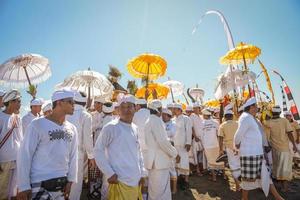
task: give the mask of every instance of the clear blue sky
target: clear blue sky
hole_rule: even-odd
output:
[[[225,54],[227,50],[227,44],[222,25],[218,17],[213,15],[206,17],[195,34],[191,34],[193,28],[197,23],[201,15],[211,9],[216,9],[221,11],[227,19],[236,44],[241,41],[254,44],[260,47],[262,51],[260,58],[268,69],[277,69],[286,79],[296,99],[298,106],[300,106],[300,68],[299,64],[300,46],[299,34],[300,30],[300,2],[296,0],[281,1],[277,0],[243,0],[110,0],[80,0],[23,1],[13,0],[0,0],[0,23],[1,27],[0,42],[0,63],[11,57],[28,52],[41,54],[49,58],[53,74],[51,78],[38,86],[38,96],[49,99],[55,85],[74,72],[85,69],[89,67],[104,74],[108,73],[108,64],[116,65],[123,73],[121,85],[126,86],[128,79],[132,79],[125,67],[128,59],[145,52],[157,53],[165,57],[168,63],[167,76],[159,79],[160,82],[167,80],[168,75],[173,79],[181,81],[188,87],[193,87],[198,83],[206,92],[205,99],[212,98],[217,76],[226,69],[218,63],[219,57]],[[279,89],[280,79],[270,72],[271,78],[278,102],[281,106],[281,94]],[[263,75],[258,82],[261,90],[267,91]],[[258,63],[249,67],[256,73],[261,72]],[[29,96],[23,92],[24,104],[28,104]]]

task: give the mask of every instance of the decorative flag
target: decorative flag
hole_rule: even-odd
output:
[[[265,67],[262,62],[258,59],[258,63],[259,62],[262,69],[262,73],[263,72],[267,83],[268,89],[270,92],[272,96],[272,100],[275,106],[275,98],[271,83],[269,75],[266,68]]]
[[[262,91],[258,91],[263,94],[268,102],[269,103],[273,102],[272,101],[268,95],[264,92]]]
[[[280,85],[282,94],[282,98],[283,110],[284,112],[288,111],[287,106],[286,99],[283,87]]]

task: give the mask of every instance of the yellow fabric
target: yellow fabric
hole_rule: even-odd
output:
[[[289,152],[289,139],[287,134],[288,132],[292,132],[293,130],[288,120],[284,118],[276,118],[278,119],[273,119],[264,122],[265,126],[269,127],[270,129],[270,141],[272,148],[278,150],[276,151]]]
[[[219,147],[215,147],[217,148],[208,148],[203,150],[205,150],[205,154],[207,159],[208,167],[210,169],[224,169],[224,162],[218,162],[217,164],[216,159],[218,158],[219,152]]]
[[[298,137],[297,129],[299,132],[300,128],[299,124],[295,121],[292,122],[290,122],[291,126],[293,130],[293,135],[295,143],[296,143],[296,141]]]
[[[130,74],[134,77],[137,78],[144,78],[148,75],[149,80],[154,80],[161,76],[165,74],[167,66],[167,62],[161,56],[153,54],[142,54],[130,60],[127,64],[127,69]]]
[[[220,101],[218,100],[212,99],[214,100],[210,100],[204,103],[205,106],[210,107],[216,108],[220,107]]]
[[[108,200],[143,200],[140,186],[136,186],[136,187],[129,186],[121,182],[117,183],[119,184],[109,184],[108,193]]]
[[[159,99],[163,99],[167,98],[169,92],[169,88],[168,87],[158,83],[149,83],[148,87],[149,93],[150,94],[147,100],[149,100],[153,99],[152,92],[154,90],[156,90],[157,94],[157,98]],[[138,98],[143,98],[145,97],[146,87],[143,87],[138,89],[135,95]]]
[[[217,134],[221,137],[223,137],[223,142],[225,147],[228,148],[233,149],[233,145],[234,135],[238,127],[238,123],[236,121],[230,120],[222,123],[219,128],[219,133]]]
[[[266,68],[265,67],[262,62],[258,59],[258,63],[259,62],[265,77],[267,84],[269,90],[272,96],[272,101],[275,105],[275,98],[271,83],[269,75]]]
[[[12,161],[8,162],[0,163],[1,170],[0,173],[0,199],[7,199],[8,197],[8,193],[10,178],[12,174],[11,173],[11,169],[15,166],[14,162],[10,162]]]

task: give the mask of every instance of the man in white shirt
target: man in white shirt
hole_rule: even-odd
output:
[[[180,162],[176,165],[178,176],[179,174],[178,181],[179,185],[182,190],[186,190],[189,186],[188,182],[189,172],[189,152],[191,147],[192,137],[192,123],[189,117],[182,114],[182,105],[180,104],[174,104],[173,109],[175,116],[176,129],[176,133],[174,139],[174,144],[177,151],[180,157]]]
[[[266,169],[264,158],[263,141],[263,136],[260,130],[259,125],[255,118],[257,111],[256,101],[255,97],[251,97],[253,98],[248,99],[244,105],[243,104],[244,111],[240,117],[238,123],[238,128],[234,136],[234,142],[235,146],[239,149],[240,156],[241,170],[241,178],[242,198],[244,200],[248,200],[248,196],[249,190],[251,190],[262,187],[266,195],[270,190],[276,200],[282,200],[283,198],[279,195],[270,178],[270,174],[267,172],[266,174],[262,174],[263,170],[261,169]]]
[[[107,180],[109,184],[108,199],[110,200],[119,199],[128,200],[141,198],[141,191],[139,190],[139,186],[143,180],[142,177],[145,173],[142,155],[138,140],[136,124],[131,123],[135,112],[135,97],[131,95],[125,95],[120,100],[120,105],[119,109],[120,113],[120,120],[114,120],[105,126],[102,130],[97,140],[94,150],[96,162],[98,166],[108,179]]]
[[[46,117],[42,117],[35,120],[30,124],[26,135],[18,153],[17,166],[18,193],[18,199],[26,200],[31,198],[34,199],[68,199],[70,192],[72,183],[77,182],[77,176],[78,162],[77,158],[78,154],[77,137],[76,127],[65,119],[67,114],[73,114],[74,110],[74,92],[67,90],[58,90],[53,93],[52,97],[53,109],[53,113]]]
[[[211,112],[207,109],[203,109],[202,112],[203,116],[203,120],[202,124],[203,128],[201,139],[204,149],[205,154],[207,159],[208,167],[211,170],[212,174],[211,180],[215,182],[217,180],[216,177],[216,170],[224,169],[224,163],[222,162],[217,163],[216,160],[218,158],[219,154],[219,150],[218,133],[219,126],[217,122],[213,119],[211,117]]]
[[[86,111],[85,107],[87,102],[87,98],[85,92],[75,92],[74,99],[74,110],[73,115],[67,115],[66,120],[70,122],[75,126],[77,130],[78,156],[78,164],[77,183],[72,184],[70,196],[70,200],[79,200],[81,195],[83,179],[84,171],[84,163],[85,159],[84,158],[85,154],[87,154],[88,162],[90,168],[94,168],[96,165],[94,158],[93,152],[93,148],[92,125],[92,118],[91,114]]]
[[[39,117],[40,117],[41,108],[43,104],[43,101],[41,99],[35,98],[37,99],[33,99],[30,103],[30,109],[31,111],[27,113],[27,114],[23,116],[22,120],[22,124],[24,136],[26,133],[26,131],[29,125],[33,120],[38,118]]]
[[[23,139],[21,120],[18,114],[21,104],[21,98],[20,93],[16,90],[12,90],[7,92],[3,98],[3,102],[5,107],[4,111],[0,110],[0,199],[9,199],[15,196],[17,191],[16,174],[16,165],[17,153],[19,149],[21,143]]]
[[[52,112],[52,102],[49,100],[47,100],[47,102],[46,100],[42,106],[42,108],[43,116],[47,116],[51,114]]]
[[[104,115],[102,111],[103,104],[107,101],[102,97],[95,97],[94,100],[94,107],[95,111],[93,112],[92,113],[92,129],[94,137],[94,143],[95,143],[103,126],[103,117]]]
[[[148,199],[151,200],[161,199],[166,200],[171,200],[170,175],[170,169],[172,166],[172,160],[176,158],[179,159],[179,157],[176,150],[171,144],[168,140],[168,136],[165,127],[164,123],[160,117],[161,115],[162,105],[159,100],[154,100],[149,103],[148,107],[150,111],[150,116],[146,123],[145,128],[145,141],[148,148],[147,156],[144,160],[145,162],[145,166],[149,172],[148,179],[149,177],[149,184],[148,191],[149,195]]]

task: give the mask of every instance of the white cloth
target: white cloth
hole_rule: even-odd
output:
[[[137,127],[133,123],[129,124],[125,123],[120,120],[113,120],[103,128],[97,140],[94,150],[96,163],[100,169],[108,178],[115,174],[118,176],[118,180],[130,186],[137,186],[144,172],[144,166],[140,148],[138,141],[137,134]]]
[[[13,132],[5,143],[0,150],[0,163],[4,162],[15,161],[17,158],[17,153],[20,147],[20,145],[23,139],[22,129],[22,125],[21,120],[19,116],[14,114],[10,115],[7,114],[2,111],[0,111],[0,140],[1,142],[7,133],[11,128],[14,120],[16,120],[17,126],[17,127],[13,129]]]
[[[69,115],[65,118],[70,122],[76,127],[77,131],[78,145],[79,151],[84,152],[86,151],[89,160],[94,158],[93,151],[93,145],[92,124],[92,118],[91,114],[88,113],[83,106],[75,104],[74,109],[74,111],[73,115]]]
[[[235,179],[239,179],[238,178],[241,174],[240,158],[239,154],[235,154],[233,150],[229,148],[226,148],[226,152],[228,157],[228,163],[233,176]]]
[[[58,100],[69,98],[74,98],[75,94],[74,91],[73,91],[66,89],[61,89],[63,90],[58,90],[53,93],[51,98],[52,102],[54,102]]]
[[[174,142],[175,146],[183,147],[187,144],[191,145],[192,139],[192,123],[189,117],[182,114],[175,118],[176,129],[176,133],[174,138]]]
[[[236,145],[240,144],[240,156],[249,156],[262,155],[263,153],[263,146],[262,135],[259,128],[258,123],[257,123],[255,118],[250,114],[246,112],[243,112],[238,121],[238,128],[235,134],[234,138],[234,142]]]
[[[41,99],[35,98],[37,99],[33,99],[30,103],[30,106],[42,106],[43,102],[43,100]]]
[[[21,95],[19,91],[15,89],[13,89],[9,91],[4,95],[2,100],[4,104],[5,103],[8,102],[12,100],[17,99],[21,97]]]
[[[143,151],[147,149],[147,147],[145,143],[145,124],[148,119],[150,116],[150,112],[149,110],[145,108],[141,108],[141,109],[137,111],[134,115],[133,119],[133,123],[137,126],[138,134],[138,138],[141,148],[142,152]]]
[[[17,161],[17,178],[19,191],[23,191],[31,189],[31,183],[38,183],[42,181],[54,178],[66,176],[70,182],[77,182],[77,171],[78,165],[77,161],[78,157],[77,138],[77,134],[76,127],[68,121],[64,121],[63,125],[59,125],[43,117],[35,120],[29,125],[28,130],[21,145]]]
[[[150,169],[152,170],[149,170],[149,177],[148,196],[148,200],[169,200],[173,199],[171,197],[170,178],[170,174],[168,169],[158,170],[154,169]]]
[[[147,155],[144,159],[145,164],[145,168],[149,170],[152,169],[167,169],[171,167],[172,165],[172,158],[174,158],[178,155],[176,150],[171,144],[168,140],[167,132],[166,132],[164,123],[163,123],[162,119],[155,115],[150,115],[150,116],[146,123],[145,128],[145,141],[148,148],[147,151]]]
[[[78,167],[77,178],[77,182],[72,184],[69,199],[72,200],[80,200],[81,192],[82,192],[82,188],[84,173],[84,154],[82,152],[78,152]]]
[[[169,140],[173,142],[174,140],[174,139],[176,132],[176,125],[174,121],[174,120],[171,119],[171,120],[165,123],[167,134]]]
[[[104,115],[102,124],[103,126],[103,127],[109,123],[113,120],[115,119],[113,115]]]
[[[209,120],[203,119],[202,123],[202,127],[203,127],[201,135],[201,139],[203,146],[205,149],[219,147],[218,138],[217,139],[219,125],[218,124],[217,122],[212,119],[207,119]]]
[[[197,114],[193,113],[190,115],[191,123],[192,121],[192,126],[195,132],[196,136],[200,138],[201,134],[203,130],[203,120],[201,116],[199,115],[195,115]]]
[[[22,117],[22,123],[23,133],[25,136],[26,132],[26,131],[30,123],[35,119],[39,118],[38,114],[37,116],[36,116],[31,113],[33,112],[28,112],[27,114]]]

